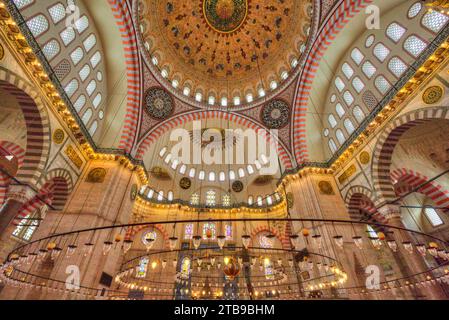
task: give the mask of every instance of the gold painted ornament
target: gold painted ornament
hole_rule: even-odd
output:
[[[442,98],[444,94],[444,91],[442,87],[438,86],[431,86],[424,91],[422,98],[424,102],[425,103],[430,105],[431,104],[435,104],[441,101]]]

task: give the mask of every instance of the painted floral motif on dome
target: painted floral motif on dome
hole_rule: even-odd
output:
[[[214,30],[221,33],[230,33],[235,31],[240,28],[246,19],[248,11],[248,0],[203,0],[203,11],[204,17],[209,26]]]

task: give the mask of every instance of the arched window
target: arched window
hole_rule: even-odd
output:
[[[226,240],[232,240],[233,238],[233,229],[231,224],[226,224],[225,227],[225,232]]]
[[[163,201],[164,199],[164,190],[163,192],[162,190],[158,192],[158,196],[157,200],[159,201]]]
[[[265,235],[267,234],[263,234],[259,236],[259,243],[261,248],[263,248],[268,249],[273,248],[273,241],[269,238]]]
[[[169,202],[170,201],[173,201],[174,196],[173,191],[169,191],[168,194],[167,198]]]
[[[199,173],[198,179],[200,180],[204,180],[205,178],[205,171],[201,170]]]
[[[373,52],[373,53],[377,59],[381,62],[384,62],[390,53],[390,49],[389,49],[384,45],[381,43],[379,43],[374,47]]]
[[[189,279],[190,275],[191,266],[191,262],[190,258],[186,257],[182,259],[181,266],[181,275],[182,279],[186,280]]]
[[[403,60],[397,57],[393,57],[389,62],[388,65],[388,69],[398,78],[407,70],[407,66]]]
[[[219,176],[219,180],[222,182],[226,180],[226,177],[225,172],[221,171],[223,172],[220,172]]]
[[[427,43],[423,40],[414,35],[410,35],[405,41],[404,44],[404,48],[409,54],[415,58],[417,58],[424,50],[427,46]]]
[[[235,172],[232,170],[230,170],[229,173],[229,179],[231,180],[235,180],[236,179]]]
[[[48,30],[49,26],[49,23],[47,19],[44,15],[40,14],[36,16],[35,16],[27,21],[26,23],[31,32],[36,39],[38,37]]]
[[[353,78],[352,85],[354,89],[355,89],[357,93],[361,93],[365,86],[364,82],[358,77],[357,76]]]
[[[402,38],[406,31],[406,29],[397,23],[396,22],[392,22],[387,28],[386,33],[387,37],[391,39],[394,43],[398,43],[401,38]]]
[[[190,224],[186,224],[185,228],[184,239],[187,240],[191,240],[193,238],[194,226],[193,224],[189,223]]]
[[[230,195],[227,194],[223,195],[222,200],[222,202],[223,206],[228,207],[231,205],[231,199]]]
[[[167,147],[163,147],[159,153],[159,156],[162,157],[164,156],[167,151]]]
[[[334,116],[335,115],[330,114],[328,117],[328,121],[330,126],[333,128],[335,128],[337,126],[337,122]]]
[[[331,151],[332,155],[333,154],[338,150],[334,140],[332,139],[330,139],[329,142],[329,147]]]
[[[264,268],[265,278],[268,280],[273,280],[275,279],[274,270],[271,260],[269,258],[265,258],[264,261]]]
[[[336,131],[336,135],[337,139],[340,144],[341,145],[345,143],[346,139],[341,129],[337,129]]]
[[[360,123],[364,120],[365,116],[364,112],[362,110],[359,106],[355,106],[353,109],[353,115],[355,119],[356,119],[358,123]]]
[[[52,39],[46,43],[42,49],[42,51],[47,59],[47,60],[51,61],[55,56],[59,54],[60,50],[60,46],[58,41],[54,39]]]
[[[261,207],[262,205],[263,207],[263,200],[262,196],[258,196],[257,199],[257,205]]]
[[[346,61],[342,66],[342,71],[344,75],[345,75],[348,80],[354,75],[354,70]]]
[[[248,205],[252,205],[254,203],[253,196],[249,196],[248,199]]]
[[[253,174],[254,172],[254,168],[250,165],[248,165],[247,168],[247,170],[249,174]]]
[[[435,33],[439,32],[446,24],[447,23],[449,19],[447,15],[442,13],[435,10],[433,10],[428,12],[423,16],[422,21],[423,26]]]
[[[98,128],[98,122],[96,119],[92,124],[89,130],[89,134],[93,137],[96,132]]]
[[[199,205],[200,199],[199,195],[197,193],[193,193],[191,196],[191,197],[190,201],[191,205]]]
[[[346,130],[349,135],[351,135],[355,130],[354,126],[351,120],[349,119],[345,119],[344,124]]]
[[[346,112],[342,105],[339,103],[336,104],[336,110],[337,114],[341,119],[345,114]]]
[[[82,117],[82,120],[85,125],[87,125],[87,124],[91,118],[93,113],[92,111],[93,110],[89,108],[89,110],[88,108]]]
[[[182,165],[179,170],[180,175],[181,174],[185,174],[187,169],[187,166],[186,165]]]
[[[211,190],[208,190],[206,194],[206,205],[212,207],[216,205],[216,195],[215,191]]]
[[[238,171],[239,177],[241,178],[245,177],[245,172],[243,168],[240,168]]]
[[[391,86],[391,85],[385,77],[381,75],[382,76],[378,76],[375,80],[375,85],[377,89],[378,89],[380,93],[385,94],[387,93]]]
[[[189,172],[189,177],[194,178],[196,173],[196,169],[195,168],[191,168]]]
[[[136,277],[139,278],[145,278],[146,276],[149,262],[149,258],[145,257],[143,258],[141,258],[139,264],[137,268]]]
[[[203,224],[203,239],[206,240],[210,239],[211,240],[215,240],[216,238],[216,227],[215,223],[208,222]]]
[[[214,182],[216,178],[215,171],[214,173],[213,171],[209,173],[209,180],[210,182]]]
[[[362,52],[357,48],[354,48],[352,52],[351,53],[351,57],[354,62],[358,65],[360,65],[362,62],[364,58],[364,56]]]
[[[342,92],[345,87],[345,85],[341,78],[340,77],[336,77],[335,81],[335,85],[339,92]]]

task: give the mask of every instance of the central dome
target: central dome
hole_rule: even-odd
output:
[[[248,12],[248,0],[203,0],[203,11],[204,17],[211,28],[220,33],[231,33],[237,30],[245,23]]]
[[[274,92],[293,74],[300,58],[305,49],[311,26],[313,6],[310,0],[175,0],[142,0],[139,7],[139,16],[143,41],[148,53],[148,60],[154,73],[156,71],[170,82],[172,86],[178,89],[182,98],[189,97],[204,104],[230,106],[243,104]]]

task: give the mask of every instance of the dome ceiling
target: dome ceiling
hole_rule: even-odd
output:
[[[143,0],[139,7],[139,16],[143,41],[152,65],[152,69],[168,80],[179,92],[207,105],[233,106],[251,102],[278,89],[294,75],[302,53],[305,49],[308,35],[310,30],[313,8],[311,1],[283,0],[196,0],[189,1],[179,0]]]

